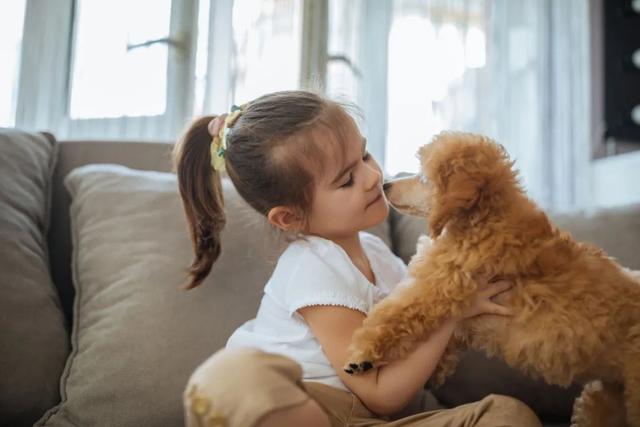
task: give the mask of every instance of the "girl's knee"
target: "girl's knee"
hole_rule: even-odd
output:
[[[195,369],[188,381],[183,394],[186,426],[190,426],[204,420],[216,426],[216,422],[230,426],[253,425],[258,418],[271,411],[278,408],[301,403],[309,397],[297,385],[302,377],[302,370],[299,364],[287,357],[251,348],[222,349],[211,356]]]
[[[543,427],[539,419],[533,410],[523,402],[515,398],[509,396],[494,394],[492,394],[485,397],[483,400],[491,400],[491,407],[494,414],[504,418],[504,423],[500,425],[509,425],[525,427]]]
[[[302,374],[300,366],[294,361],[286,357],[253,348],[236,348],[232,349],[222,349],[212,355],[196,368],[189,379],[187,390],[190,384],[223,384],[227,387],[235,383],[239,383],[239,378],[250,379],[276,371],[295,380]]]

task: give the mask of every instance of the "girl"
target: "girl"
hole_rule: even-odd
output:
[[[219,236],[225,222],[220,176],[224,169],[240,195],[275,227],[292,238],[265,287],[257,316],[237,329],[228,340],[226,347],[213,355],[193,372],[184,394],[186,426],[219,425],[246,427],[297,426],[313,427],[386,425],[391,426],[540,426],[539,421],[526,405],[510,397],[491,395],[478,402],[447,410],[424,412],[392,420],[420,392],[434,370],[458,321],[484,313],[508,315],[507,309],[490,301],[490,297],[509,288],[510,283],[481,281],[475,302],[460,318],[450,318],[406,358],[369,371],[357,377],[343,372],[350,337],[374,304],[388,294],[407,275],[407,268],[379,238],[362,231],[384,222],[390,209],[383,193],[382,171],[369,153],[354,121],[341,105],[306,91],[287,91],[265,95],[226,116],[204,117],[195,121],[175,147],[174,160],[195,253],[185,288],[197,287],[207,275],[221,251]]]

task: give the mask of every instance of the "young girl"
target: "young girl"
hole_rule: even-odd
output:
[[[221,251],[220,233],[225,223],[220,176],[225,170],[241,196],[279,230],[294,238],[280,258],[267,285],[256,317],[235,330],[224,348],[213,355],[194,371],[184,392],[186,426],[270,427],[275,426],[366,426],[383,424],[390,426],[541,426],[537,418],[525,404],[506,396],[490,395],[478,402],[446,410],[424,412],[392,420],[423,388],[436,366],[458,321],[481,313],[508,314],[507,309],[490,301],[490,297],[509,288],[510,283],[481,281],[475,302],[461,317],[448,319],[407,357],[354,377],[343,371],[350,338],[374,304],[386,296],[407,275],[407,268],[379,238],[362,231],[384,222],[390,209],[383,193],[382,171],[366,149],[366,139],[361,136],[353,119],[340,105],[310,92],[290,91],[267,94],[226,115],[197,119],[175,147],[174,160],[195,253],[186,288],[197,287],[207,275]]]

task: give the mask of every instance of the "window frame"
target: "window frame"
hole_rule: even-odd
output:
[[[25,15],[23,43],[15,123],[17,128],[52,131],[59,139],[74,139],[91,138],[167,140],[170,136],[177,135],[192,112],[195,58],[195,49],[198,0],[172,0],[170,38],[179,37],[186,47],[183,51],[170,47],[168,51],[166,106],[165,114],[153,116],[89,119],[73,119],[69,116],[71,91],[71,71],[73,64],[73,47],[77,24],[75,20],[77,5],[76,0],[49,0],[45,2],[34,0],[27,0]]]
[[[204,96],[205,111],[226,111],[229,107],[230,98],[232,38],[232,20],[233,0],[172,0],[171,35],[182,34],[189,47],[185,60],[178,64],[176,49],[169,49],[169,74],[167,82],[167,109],[162,116],[91,119],[70,119],[69,114],[71,76],[77,0],[27,0],[25,14],[23,44],[16,110],[16,127],[29,130],[48,130],[61,139],[80,139],[84,138],[166,140],[176,137],[194,113],[193,96],[199,1],[209,1],[209,27],[217,30],[208,32],[209,45],[207,63],[209,83]],[[364,18],[358,32],[360,39],[376,42],[363,44],[357,58],[349,58],[370,73],[364,73],[356,99],[350,100],[360,107],[364,117],[363,131],[367,136],[371,153],[384,166],[386,128],[387,40],[391,16],[391,6],[384,0],[369,0],[361,2]],[[328,26],[317,23],[328,19],[328,0],[303,0],[303,9],[300,86],[304,88],[310,82],[320,83],[323,91],[328,61],[327,36],[315,37]]]

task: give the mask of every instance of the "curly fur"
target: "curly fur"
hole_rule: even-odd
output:
[[[574,381],[600,380],[624,391],[617,394],[609,393],[607,401],[624,399],[628,426],[640,427],[640,282],[597,247],[575,241],[570,234],[555,227],[543,211],[526,196],[506,151],[488,138],[466,133],[442,133],[420,149],[421,175],[394,182],[387,191],[388,199],[399,211],[427,216],[431,240],[422,238],[409,266],[411,284],[400,287],[371,311],[362,326],[354,334],[350,348],[349,364],[369,362],[375,366],[406,355],[447,317],[459,315],[470,303],[477,286],[474,278],[480,275],[510,279],[515,285],[510,291],[496,296],[499,302],[510,307],[515,314],[511,317],[481,315],[460,323],[431,381],[437,385],[456,368],[458,349],[472,347],[502,358],[511,366],[533,375],[540,375],[549,383],[567,386]],[[591,403],[580,407],[582,412],[577,419],[589,419],[588,411],[598,412],[601,400],[583,398]],[[595,425],[577,421],[576,425]]]

